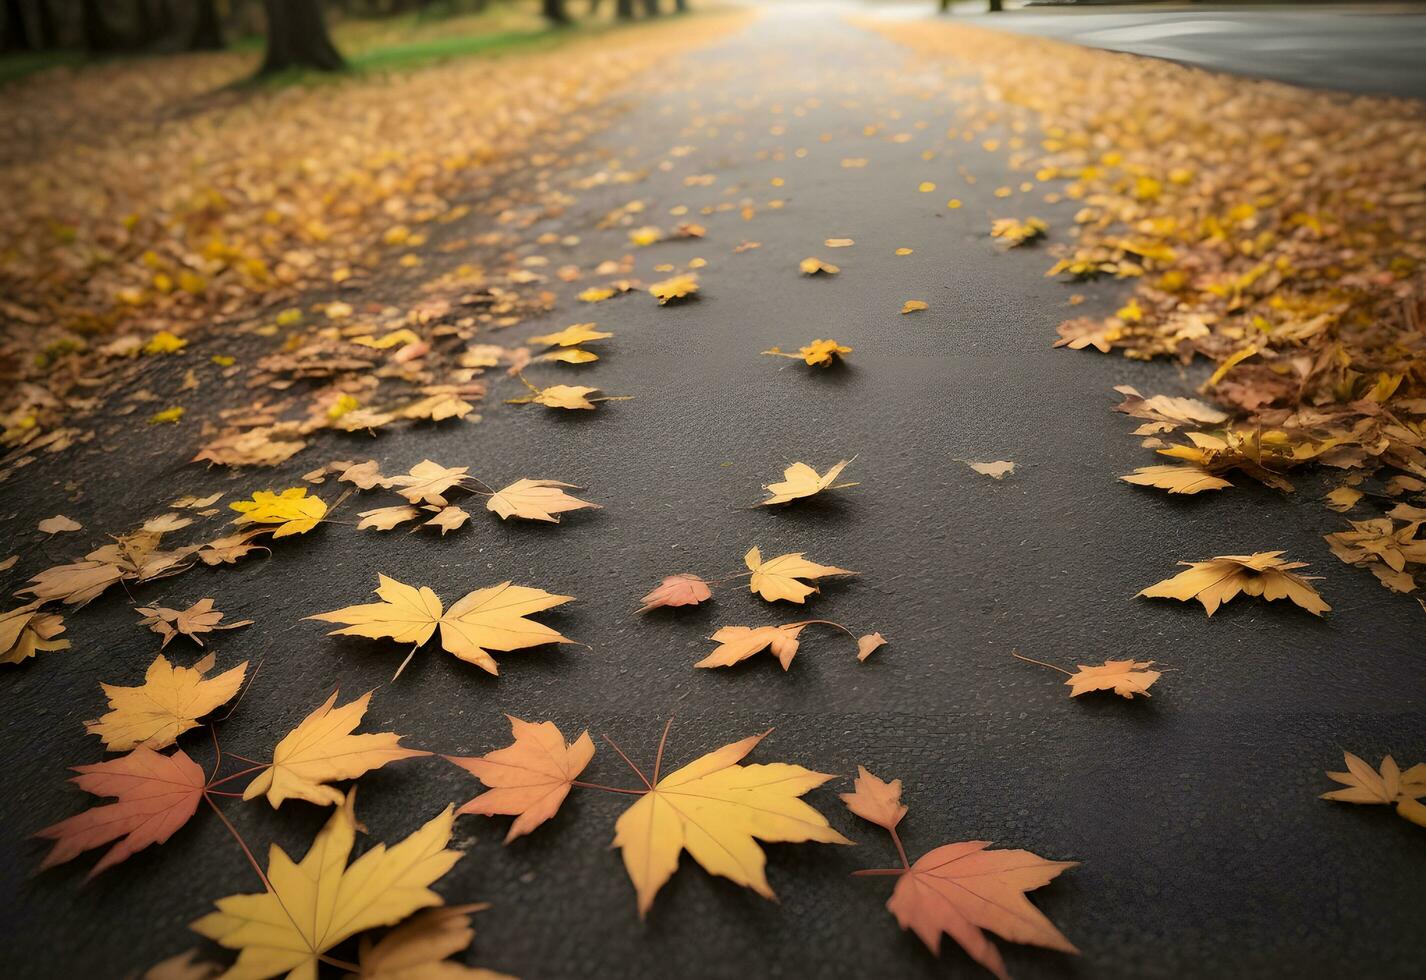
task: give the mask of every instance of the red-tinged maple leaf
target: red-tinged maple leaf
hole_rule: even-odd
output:
[[[690,573],[680,573],[666,578],[642,599],[645,605],[637,611],[641,613],[657,608],[696,605],[710,598],[712,594],[707,582],[698,576]]]
[[[141,746],[125,756],[96,764],[74,767],[79,774],[71,780],[84,790],[96,796],[117,798],[117,802],[92,808],[37,832],[35,836],[56,842],[39,867],[43,870],[70,860],[85,851],[117,840],[88,873],[90,878],[152,844],[162,844],[192,817],[204,793],[206,781],[202,769],[181,750],[167,756]]]
[[[1026,897],[1025,893],[1044,885],[1078,862],[1049,861],[1025,850],[991,850],[989,841],[969,841],[947,844],[926,853],[914,863],[909,862],[896,828],[907,809],[900,803],[901,781],[884,782],[860,766],[853,792],[841,796],[850,811],[888,830],[903,867],[855,872],[860,875],[893,875],[898,878],[887,907],[903,928],[913,931],[933,953],[939,954],[942,933],[951,936],[968,955],[1003,980],[1010,980],[1002,957],[986,935],[986,930],[1012,942],[1031,944],[1074,954],[1079,951]]]

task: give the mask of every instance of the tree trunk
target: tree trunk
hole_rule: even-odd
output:
[[[989,0],[989,6],[988,8],[989,12],[1001,12],[1003,9],[1002,0]]]
[[[658,16],[660,12],[659,0],[643,0],[643,7],[647,16],[652,17]]]
[[[556,26],[564,26],[570,24],[570,19],[565,8],[564,0],[541,0],[541,11],[543,16],[552,24]]]
[[[24,51],[33,50],[34,46],[27,28],[25,13],[21,0],[4,0],[4,31],[2,48],[6,51]]]
[[[939,0],[939,11],[942,13],[948,13],[951,9],[952,0]]]
[[[205,51],[222,50],[225,46],[222,21],[218,13],[215,0],[196,0],[196,18],[193,30],[190,36],[188,48],[194,51]]]
[[[293,68],[308,68],[335,72],[345,67],[345,62],[331,41],[325,22],[321,0],[264,0],[267,23],[266,54],[258,75],[265,75]]]
[[[51,0],[37,0],[36,7],[36,14],[37,44],[43,49],[50,50],[59,47],[59,33],[53,9],[51,5]]]
[[[90,54],[105,54],[113,52],[121,47],[120,41],[105,17],[101,0],[81,0],[81,29],[85,47]]]
[[[687,0],[675,0],[675,13],[685,13],[689,10]]]
[[[634,0],[616,0],[616,18],[623,21],[633,20],[635,13]]]

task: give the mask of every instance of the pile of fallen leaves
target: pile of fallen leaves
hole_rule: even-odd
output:
[[[602,123],[595,110],[620,86],[661,59],[715,35],[737,19],[716,16],[605,35],[513,59],[469,59],[406,74],[348,79],[334,84],[200,94],[238,77],[247,62],[232,55],[192,56],[192,72],[139,64],[40,76],[4,111],[7,122],[34,140],[27,155],[0,157],[0,309],[1,445],[28,445],[55,432],[59,421],[91,406],[94,386],[141,357],[172,352],[190,329],[291,302],[305,290],[354,286],[381,266],[418,266],[431,229],[460,220],[475,207],[492,207],[497,218],[502,198],[489,192],[501,175],[517,168],[546,165]],[[298,337],[271,366],[273,374],[331,376],[355,356],[334,329],[322,338]],[[492,288],[476,270],[464,270],[465,309],[496,316],[534,303]],[[380,351],[409,341],[337,303],[327,315]],[[428,310],[411,315],[417,323],[434,318]]]
[[[1076,281],[1108,276],[1134,281],[1134,294],[1111,318],[1079,317],[1060,324],[1057,345],[1146,358],[1208,359],[1217,366],[1202,389],[1227,410],[1134,414],[1151,421],[1138,432],[1174,464],[1145,468],[1131,481],[1183,494],[1228,487],[1234,473],[1291,491],[1286,472],[1310,463],[1343,471],[1330,505],[1345,512],[1371,498],[1394,507],[1386,517],[1356,523],[1335,551],[1346,560],[1368,564],[1390,587],[1409,592],[1416,584],[1401,560],[1414,561],[1416,529],[1426,510],[1400,499],[1426,491],[1426,186],[1426,112],[1418,102],[1322,93],[1191,69],[1181,65],[964,26],[876,24],[875,28],[921,52],[951,59],[940,63],[950,75],[978,72],[994,105],[1010,107],[1043,133],[1038,153],[1023,140],[1011,140],[1011,165],[1062,186],[1062,197],[1081,202],[1074,244],[1061,244],[1049,274]],[[988,128],[1005,115],[981,110],[971,128]]]

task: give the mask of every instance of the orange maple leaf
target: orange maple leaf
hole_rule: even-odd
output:
[[[513,744],[481,756],[467,757],[445,756],[448,760],[466,770],[490,788],[462,806],[456,814],[507,815],[517,816],[505,838],[506,843],[531,831],[555,815],[579,775],[587,766],[596,751],[587,730],[569,745],[553,722],[532,723],[507,715],[512,727]]]
[[[88,873],[90,878],[150,845],[163,843],[193,816],[206,788],[204,771],[181,749],[168,756],[141,746],[125,756],[95,764],[74,767],[79,774],[71,780],[88,793],[103,797],[117,797],[117,802],[94,807],[38,831],[35,836],[56,842],[40,864],[40,871],[70,860],[83,852],[117,840]]]
[[[913,931],[933,953],[939,953],[942,933],[951,936],[968,955],[1003,980],[1009,980],[1004,961],[984,931],[992,932],[1004,939],[1077,954],[1078,950],[1026,897],[1024,893],[1044,885],[1077,862],[1049,861],[1025,850],[990,850],[990,841],[969,841],[946,844],[927,853],[912,864],[895,829],[907,809],[900,803],[901,781],[886,783],[860,766],[854,792],[841,796],[852,812],[887,829],[895,845],[903,867],[854,872],[859,875],[892,875],[898,878],[887,907],[903,928]]]

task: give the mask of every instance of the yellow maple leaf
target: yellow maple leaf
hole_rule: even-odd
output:
[[[1297,575],[1293,572],[1307,563],[1283,561],[1282,550],[1245,555],[1221,556],[1203,562],[1179,562],[1189,569],[1143,590],[1138,595],[1177,599],[1181,601],[1198,600],[1210,616],[1224,603],[1241,593],[1263,597],[1269,601],[1285,598],[1318,616],[1331,609],[1309,582],[1313,577]]]
[[[99,735],[108,751],[125,752],[139,746],[159,750],[175,743],[180,734],[197,726],[198,720],[230,700],[241,687],[248,665],[246,661],[213,677],[206,676],[215,664],[214,654],[207,655],[191,667],[176,667],[161,653],[147,669],[142,684],[134,687],[101,684],[111,709],[99,718],[85,723],[88,734]]]
[[[1153,661],[1137,662],[1130,660],[1110,660],[1099,666],[1077,665],[1077,671],[1064,682],[1072,688],[1070,696],[1075,697],[1095,691],[1110,690],[1127,699],[1132,699],[1137,693],[1149,698],[1148,688],[1161,676],[1161,672],[1151,669]]]
[[[249,801],[265,794],[272,807],[277,808],[287,799],[301,799],[319,805],[342,804],[343,793],[327,783],[356,777],[396,760],[430,755],[424,751],[399,746],[400,735],[393,733],[352,734],[370,705],[371,691],[341,707],[334,707],[339,693],[335,692],[276,745],[271,765],[252,779],[244,791],[243,798]]]
[[[784,600],[802,604],[808,596],[819,590],[806,584],[799,579],[814,579],[831,575],[851,575],[856,573],[842,568],[822,565],[806,559],[803,553],[789,553],[763,561],[759,547],[754,546],[745,554],[744,561],[750,572],[750,590],[769,602]]]
[[[597,340],[613,337],[613,333],[594,329],[597,325],[591,322],[574,324],[554,333],[530,337],[529,343],[550,346],[571,347]]]
[[[0,615],[0,664],[18,664],[40,652],[51,652],[70,648],[70,641],[54,638],[65,631],[61,615],[39,611],[43,600],[36,600]]]
[[[486,650],[505,652],[551,643],[573,642],[551,628],[524,617],[569,602],[573,597],[551,594],[539,589],[514,585],[509,582],[471,592],[444,611],[440,598],[428,587],[415,588],[380,574],[376,594],[383,601],[351,606],[306,618],[345,625],[328,635],[350,635],[374,638],[390,638],[398,642],[414,644],[412,654],[440,628],[442,648],[459,658],[497,675],[499,666]]]
[[[581,348],[562,348],[542,354],[533,360],[540,362],[554,362],[579,365],[590,363],[599,360],[599,355]]]
[[[469,946],[476,933],[470,924],[470,914],[488,909],[486,904],[475,903],[458,906],[430,908],[418,913],[387,933],[373,946],[365,936],[361,940],[358,959],[360,967],[359,980],[516,980],[511,976],[494,971],[446,960]]]
[[[776,347],[760,352],[765,355],[772,355],[803,360],[808,366],[829,367],[841,359],[842,355],[852,353],[854,348],[842,345],[834,339],[816,339],[809,344],[800,348],[797,353],[787,353]]]
[[[725,877],[769,899],[776,898],[765,876],[765,855],[756,842],[796,842],[853,843],[828,825],[826,818],[799,797],[835,777],[786,763],[739,765],[769,732],[765,732],[717,749],[660,779],[657,762],[646,794],[617,819],[614,839],[636,891],[639,914],[645,916],[659,890],[676,870],[681,852],[686,851],[709,873]]]
[[[533,480],[523,478],[493,493],[487,502],[487,510],[497,513],[503,520],[513,516],[528,519],[559,523],[558,513],[586,508],[599,509],[600,505],[579,499],[565,493],[565,489],[580,489],[575,485],[549,480]]]
[[[319,956],[350,937],[373,928],[393,925],[420,909],[443,904],[440,896],[428,888],[461,858],[461,853],[447,848],[455,814],[450,806],[404,840],[390,847],[378,843],[347,867],[357,827],[353,811],[354,795],[348,795],[319,833],[304,858],[296,863],[278,846],[271,846],[267,878],[271,889],[263,893],[231,895],[216,901],[217,910],[193,922],[189,928],[225,947],[240,950],[236,963],[223,975],[233,980],[260,980],[286,973],[288,980],[317,980]]]
[[[592,303],[597,302],[601,302],[610,298],[616,294],[615,289],[604,287],[589,287],[578,294],[577,297],[580,301]]]
[[[1321,795],[1322,799],[1359,804],[1394,805],[1399,816],[1426,828],[1426,805],[1419,801],[1426,793],[1426,764],[1419,763],[1402,772],[1390,754],[1384,757],[1378,772],[1365,761],[1349,752],[1343,752],[1348,772],[1326,772],[1327,776],[1348,788],[1333,790]]]
[[[187,345],[188,341],[166,330],[160,330],[146,342],[143,348],[143,354],[150,355],[173,354],[182,351]]]
[[[307,497],[306,487],[288,488],[279,494],[268,491],[256,491],[250,500],[231,502],[229,507],[241,515],[232,522],[239,525],[255,523],[277,526],[273,534],[274,538],[304,533],[314,528],[327,513],[327,506],[320,497]]]
[[[525,381],[526,386],[530,389],[531,394],[518,398],[505,400],[507,404],[538,404],[551,408],[578,410],[594,410],[600,401],[627,400],[630,396],[606,396],[598,395],[599,389],[595,387],[583,386],[555,385],[541,389]]]
[[[1230,482],[1214,475],[1196,465],[1159,465],[1135,468],[1134,473],[1119,477],[1123,481],[1135,485],[1152,487],[1166,490],[1172,494],[1195,494],[1203,491],[1227,488],[1233,486]]]
[[[903,314],[907,314],[928,309],[928,304],[920,300],[906,300],[900,311]]]
[[[768,484],[763,488],[770,493],[769,499],[759,502],[758,507],[786,503],[793,500],[808,497],[827,489],[836,489],[856,486],[856,483],[833,483],[852,460],[843,460],[834,465],[824,474],[820,475],[809,465],[799,462],[785,468],[782,481]]]
[[[692,273],[685,273],[655,283],[649,286],[649,293],[656,298],[661,306],[695,296],[699,290],[699,281],[697,275]]]
[[[799,648],[800,642],[798,638],[807,623],[795,623],[776,626],[749,627],[745,626],[725,626],[716,631],[710,639],[720,644],[714,651],[693,665],[698,668],[728,667],[741,662],[766,649],[779,659],[784,671],[788,670]]]
[[[804,275],[812,276],[820,274],[825,275],[835,275],[840,272],[840,268],[834,264],[828,263],[814,257],[809,257],[802,260],[799,265],[799,271]]]

